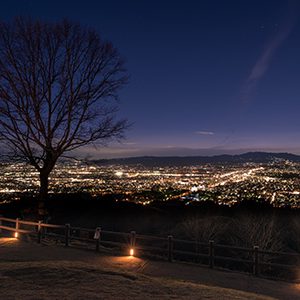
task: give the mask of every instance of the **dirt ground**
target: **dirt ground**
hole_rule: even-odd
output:
[[[147,260],[126,256],[116,256],[86,250],[82,250],[52,245],[41,245],[31,242],[26,242],[10,238],[0,238],[0,299],[300,299],[300,284],[296,284],[255,278],[249,275],[208,269],[194,265]]]

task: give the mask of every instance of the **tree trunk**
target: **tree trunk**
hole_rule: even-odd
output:
[[[48,180],[49,175],[48,173],[41,171],[40,174],[40,181],[39,198],[41,200],[46,200],[48,196],[48,192],[49,178]]]
[[[38,216],[40,219],[44,219],[47,213],[45,207],[45,201],[47,200],[48,196],[49,177],[49,173],[44,171],[40,171],[40,176],[39,174],[40,180],[40,186],[38,198]]]

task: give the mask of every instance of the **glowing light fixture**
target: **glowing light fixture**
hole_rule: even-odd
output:
[[[134,249],[132,247],[130,250],[130,256],[134,256]]]
[[[18,232],[15,232],[14,235],[15,238],[18,238],[19,234],[18,236]]]

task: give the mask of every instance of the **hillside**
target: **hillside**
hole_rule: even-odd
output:
[[[252,299],[262,300],[281,299],[299,299],[297,290],[300,286],[280,282],[276,282],[254,278],[240,274],[234,273],[215,271],[183,264],[148,261],[137,258],[103,255],[92,252],[75,249],[69,249],[52,245],[48,246],[21,242],[14,239],[0,238],[0,283],[0,293],[6,299],[119,299],[237,299],[241,300]]]
[[[216,163],[225,164],[254,162],[255,163],[268,163],[273,161],[284,160],[288,160],[294,162],[300,162],[300,156],[295,154],[287,153],[280,153],[258,152],[249,152],[244,154],[234,155],[227,155],[205,156],[188,156],[184,157],[178,156],[151,156],[135,157],[112,159],[108,159],[96,160],[92,162],[101,165],[142,165],[147,167],[164,166],[188,166],[197,165],[205,163]]]

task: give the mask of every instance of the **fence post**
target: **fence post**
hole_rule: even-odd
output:
[[[214,242],[215,241],[211,240],[209,242],[209,264],[210,268],[214,268]]]
[[[70,224],[65,224],[65,246],[67,247],[69,246],[70,234]]]
[[[136,243],[136,232],[135,231],[131,231],[130,242],[131,248],[134,248]]]
[[[15,238],[18,238],[19,236],[19,218],[16,219],[15,232]]]
[[[42,233],[44,237],[47,235],[47,231],[48,231],[47,227],[45,227],[44,226],[43,231]],[[42,222],[46,224],[48,224],[48,220],[49,219],[45,218],[44,219]]]
[[[173,261],[173,237],[174,236],[170,235],[168,237],[168,261],[171,262]]]
[[[200,261],[200,244],[198,238],[195,242],[195,246],[196,258],[196,262],[199,263]]]
[[[95,233],[94,238],[96,241],[96,249],[97,253],[99,251],[101,236],[101,227],[97,227]]]
[[[38,242],[40,245],[42,238],[42,221],[38,221]]]
[[[256,276],[258,276],[259,272],[259,248],[258,246],[254,246],[253,249],[253,274]]]

